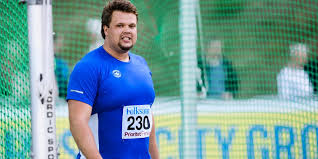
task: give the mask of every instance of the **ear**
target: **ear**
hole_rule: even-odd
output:
[[[108,34],[108,28],[105,24],[103,27],[103,28],[105,36],[109,35]]]

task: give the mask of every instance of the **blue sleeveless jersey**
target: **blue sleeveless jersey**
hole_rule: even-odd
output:
[[[130,159],[145,159],[150,158],[148,149],[149,147],[149,137],[128,139],[123,139],[122,134],[123,113],[130,112],[138,113],[148,112],[138,110],[139,105],[152,105],[154,101],[155,95],[150,69],[149,69],[145,60],[139,56],[129,52],[130,62],[123,62],[116,59],[107,53],[102,46],[86,54],[76,65],[70,77],[67,94],[67,100],[76,100],[86,103],[92,107],[92,115],[89,122],[89,125],[92,130],[97,146],[103,158]],[[146,128],[148,129],[149,121],[143,123]],[[84,158],[80,151],[77,158]],[[129,107],[123,112],[125,106],[132,106],[134,107]],[[131,136],[136,135],[136,133],[127,134]]]

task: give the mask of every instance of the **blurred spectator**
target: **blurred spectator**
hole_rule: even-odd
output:
[[[233,68],[231,61],[224,57],[222,53],[222,42],[219,40],[213,40],[208,43],[206,56],[205,59],[206,66],[202,69],[205,69],[205,73],[204,77],[206,77],[206,84],[205,84],[208,98],[209,97],[213,97],[227,99],[231,99],[237,95],[238,87],[238,81],[237,74]]]
[[[309,74],[309,78],[313,85],[314,89],[314,93],[317,94],[318,94],[318,56],[315,57],[309,60],[307,64],[306,64],[304,68],[307,73]]]
[[[55,74],[55,77],[57,85],[58,91],[58,96],[61,98],[66,98],[68,80],[69,76],[69,69],[68,64],[64,59],[57,55],[61,54],[61,49],[63,45],[64,39],[65,38],[61,35],[58,35],[54,34],[54,54],[55,60],[54,58],[55,66],[54,70]]]
[[[55,57],[55,70],[56,79],[58,87],[58,95],[59,97],[64,98],[66,97],[67,87],[69,72],[69,70],[67,62],[63,59],[56,56]]]
[[[278,93],[279,97],[280,97],[284,99],[291,99],[299,97],[311,97],[313,94],[313,88],[308,75],[304,70],[304,65],[307,61],[307,55],[308,49],[306,45],[302,44],[295,44],[290,46],[290,61],[287,66],[282,69],[281,70],[277,77],[277,81]]]
[[[88,20],[86,24],[86,28],[88,32],[89,32],[91,37],[90,37],[92,41],[91,42],[89,49],[89,51],[93,50],[102,45],[103,45],[104,41],[104,39],[102,37],[100,32],[101,28],[101,21],[99,19],[92,18],[88,19]]]

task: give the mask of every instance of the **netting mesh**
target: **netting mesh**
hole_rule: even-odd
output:
[[[29,62],[28,45],[27,32],[28,34],[27,25],[27,10],[25,5],[20,5],[15,1],[0,1],[0,58],[0,126],[0,158],[29,158],[31,146],[31,132],[30,111],[29,107],[30,103],[29,80]]]
[[[317,96],[318,44],[318,0],[265,0],[261,1],[249,0],[200,0],[196,11],[197,37],[197,66],[188,66],[196,68],[196,83],[197,93],[192,95],[197,107],[197,125],[196,144],[197,154],[193,154],[190,158],[318,158]],[[182,150],[181,108],[182,104],[181,91],[181,60],[180,9],[180,1],[160,0],[133,0],[139,11],[138,32],[138,41],[132,51],[144,57],[151,69],[157,98],[153,107],[156,118],[157,138],[161,158],[180,158]],[[0,19],[1,77],[0,92],[1,96],[0,129],[0,156],[7,158],[27,158],[30,148],[29,83],[26,6],[20,5],[12,1],[0,1]],[[57,132],[60,149],[60,158],[74,158],[78,151],[68,128],[67,105],[63,100],[66,94],[67,80],[75,63],[89,51],[104,43],[100,33],[100,17],[105,1],[89,0],[53,0],[53,23],[55,50],[55,70],[59,91],[59,102],[57,102]]]
[[[221,1],[215,0],[213,1],[200,1],[201,8],[202,30],[203,40],[214,40],[214,48],[213,53],[217,54],[217,47],[220,47],[223,56],[230,60],[233,64],[239,77],[239,89],[238,96],[243,97],[252,97],[256,95],[272,94],[276,94],[277,90],[277,84],[276,77],[280,70],[291,62],[291,56],[290,45],[300,43],[307,47],[307,57],[310,62],[315,61],[317,57],[317,1],[269,1],[238,1],[234,0],[228,1]],[[305,67],[308,74],[314,74],[313,69],[315,66],[308,63]],[[206,49],[209,46],[204,44],[202,50]],[[316,86],[316,79],[311,78],[311,79]],[[216,41],[222,43],[217,46]],[[205,50],[202,54],[208,54]]]

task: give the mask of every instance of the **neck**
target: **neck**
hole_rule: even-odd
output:
[[[304,66],[300,65],[294,63],[292,63],[288,65],[289,67],[299,69],[303,69],[303,67]]]
[[[117,51],[113,49],[108,45],[106,44],[108,43],[104,43],[103,46],[104,50],[109,54],[118,60],[124,62],[129,62],[129,58],[128,51],[121,51],[123,52]]]
[[[211,59],[207,61],[210,66],[216,66],[220,65],[221,61],[221,59]]]

